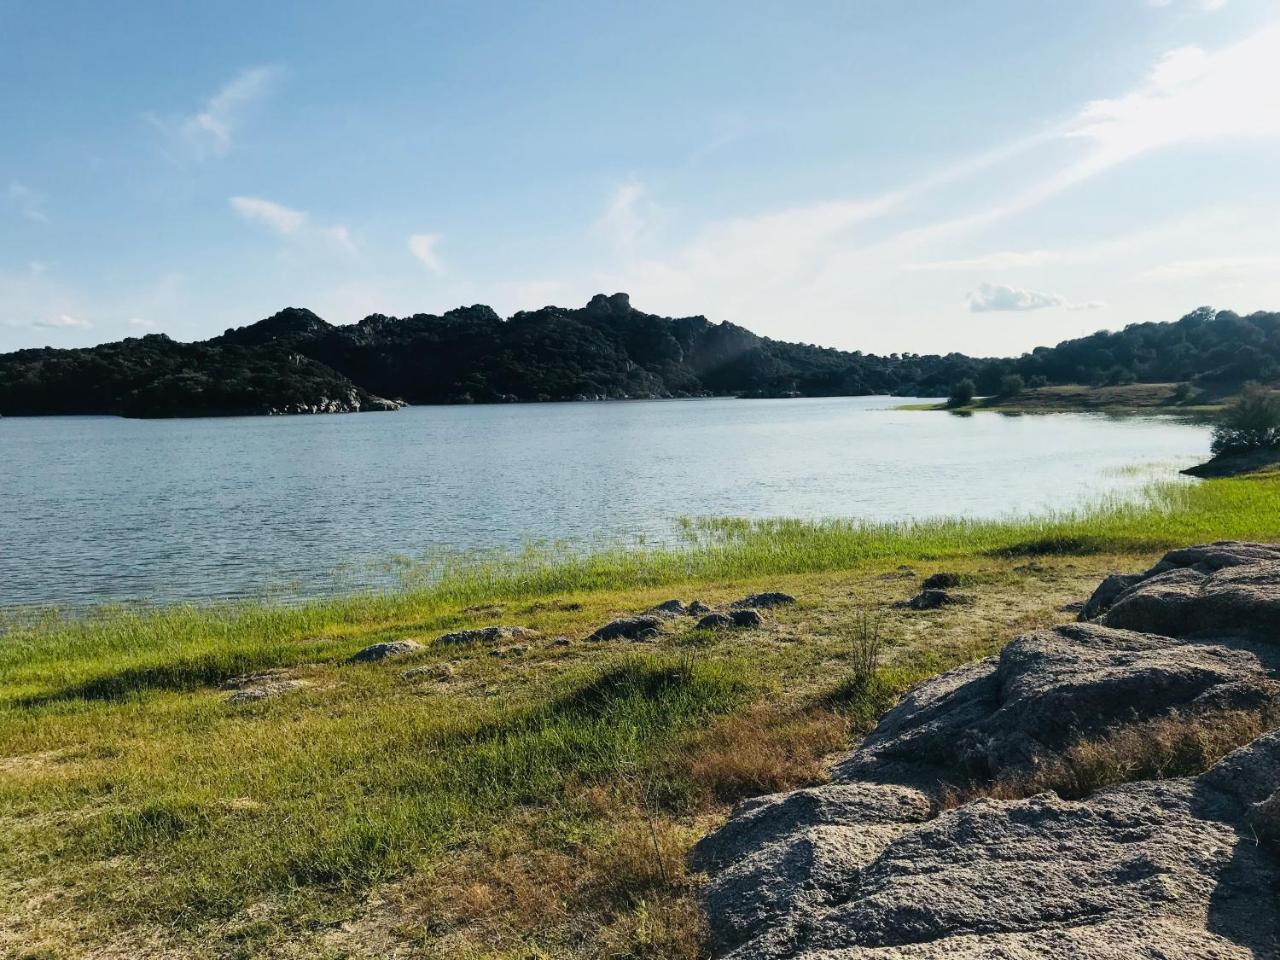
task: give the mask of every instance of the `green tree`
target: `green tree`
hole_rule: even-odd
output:
[[[1213,432],[1211,448],[1215,455],[1246,452],[1254,450],[1280,448],[1280,395],[1252,381],[1245,386],[1239,398],[1227,408]]]
[[[1003,376],[1000,381],[999,391],[999,395],[1005,398],[1017,396],[1023,392],[1026,386],[1023,377],[1016,373]]]
[[[956,383],[953,387],[946,403],[947,408],[954,408],[967,405],[973,400],[976,390],[975,382],[971,379],[965,378]]]

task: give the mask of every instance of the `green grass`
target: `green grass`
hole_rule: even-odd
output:
[[[1280,476],[1154,485],[1142,500],[1035,518],[988,521],[931,520],[905,524],[724,520],[688,522],[685,548],[575,555],[533,552],[435,571],[435,580],[395,594],[346,597],[294,607],[247,605],[99,611],[79,617],[48,613],[14,622],[0,638],[0,955],[7,917],[21,943],[44,937],[56,955],[74,955],[106,942],[143,956],[132,936],[190,937],[180,949],[222,956],[243,935],[245,957],[311,935],[382,885],[456,859],[458,850],[516,845],[570,857],[610,838],[610,809],[635,805],[636,783],[685,832],[707,802],[728,803],[748,785],[771,790],[815,774],[813,752],[872,722],[904,685],[965,658],[987,654],[1016,630],[1042,622],[1122,556],[1129,567],[1170,546],[1221,538],[1280,539]],[[618,644],[543,645],[517,661],[499,660],[481,649],[430,647],[430,638],[453,628],[505,621],[578,638],[615,613],[640,610],[669,593],[714,601],[776,585],[795,590],[803,601],[750,643],[690,629],[672,636],[650,655],[620,653]],[[975,591],[991,590],[990,603],[921,616],[890,611],[888,602],[907,589],[895,567],[941,563],[971,573]],[[848,682],[848,624],[868,604],[889,610],[892,662],[870,683]],[[400,663],[345,665],[347,656],[369,643],[407,636],[429,643],[409,664],[451,664],[448,683],[405,681]],[[230,676],[285,667],[308,685],[277,700],[231,708],[217,685]],[[804,733],[810,753],[780,764],[784,745]],[[264,903],[277,912],[261,931],[244,911]],[[1056,596],[1046,567],[1056,563],[1066,579]],[[602,809],[582,799],[597,789],[613,797]]]
[[[227,710],[216,701],[186,709],[178,702],[115,705],[97,710],[92,724],[126,730],[163,748],[163,757],[144,750],[127,777],[111,774],[113,757],[95,757],[103,775],[86,777],[56,799],[56,808],[89,812],[52,848],[33,836],[27,854],[57,855],[65,868],[78,862],[85,869],[120,858],[142,858],[149,866],[145,886],[118,880],[99,889],[94,898],[111,904],[116,920],[180,923],[186,918],[227,915],[259,895],[309,885],[354,890],[404,869],[520,805],[543,802],[569,779],[590,782],[622,767],[644,763],[652,745],[741,702],[748,690],[744,671],[723,664],[634,656],[565,679],[543,699],[513,705],[410,711],[394,696],[341,705],[331,717],[310,716],[305,696],[284,709]],[[28,783],[0,785],[0,808],[15,812],[31,806]],[[82,727],[80,743],[98,739]],[[289,810],[283,821],[270,811]]]

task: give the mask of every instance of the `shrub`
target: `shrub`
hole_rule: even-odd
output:
[[[1184,381],[1178,383],[1175,387],[1171,397],[1172,401],[1176,403],[1183,403],[1190,399],[1192,391],[1191,383]]]
[[[1228,407],[1213,432],[1211,448],[1215,455],[1239,453],[1255,450],[1280,448],[1280,396],[1256,383],[1248,383],[1235,402]]]
[[[973,380],[967,378],[960,381],[953,386],[946,404],[947,408],[954,408],[964,406],[972,401],[976,392],[976,386]]]
[[[1022,393],[1026,386],[1024,379],[1019,374],[1009,374],[1001,377],[999,388],[999,395],[1002,397],[1012,397]]]

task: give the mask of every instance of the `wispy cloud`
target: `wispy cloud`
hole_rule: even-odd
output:
[[[1168,51],[1153,67],[1145,84],[1124,96],[1092,101],[1080,113],[1067,132],[1068,137],[1088,143],[1093,148],[1083,161],[1066,171],[1059,181],[1065,186],[1143,154],[1181,143],[1280,138],[1280,23],[1273,23],[1240,42],[1210,53],[1192,45]]]
[[[639,242],[657,230],[663,213],[651,198],[648,188],[638,180],[631,179],[617,187],[612,193],[604,210],[593,226],[594,232],[615,248],[623,252],[629,252],[635,249]]]
[[[357,253],[358,247],[346,225],[314,225],[308,213],[265,198],[246,196],[232,196],[228,202],[235,213],[248,222],[264,226],[275,233],[287,238],[318,240],[349,253]]]
[[[1062,252],[1049,250],[1033,250],[1031,251],[1003,251],[970,258],[950,259],[927,261],[908,265],[906,269],[916,271],[960,272],[976,270],[1000,270],[1035,267],[1039,267],[1062,262],[1066,258]]]
[[[235,212],[246,220],[264,225],[278,233],[287,235],[295,233],[307,223],[306,213],[266,199],[244,196],[235,196],[230,199],[230,203]]]
[[[1214,12],[1226,6],[1228,0],[1189,0],[1189,3],[1178,5],[1186,5],[1204,12]],[[1147,6],[1155,8],[1167,8],[1175,5],[1175,0],[1147,0]]]
[[[444,266],[437,252],[437,248],[442,240],[442,236],[438,234],[414,234],[408,237],[407,245],[411,254],[433,273],[444,274]]]
[[[49,318],[32,321],[31,326],[44,329],[89,329],[94,325],[90,322],[67,314],[60,314]]]
[[[138,317],[133,317],[126,321],[127,325],[135,329],[146,330],[151,330],[156,328],[157,324],[151,320]]]
[[[226,83],[197,110],[192,114],[165,119],[148,114],[148,119],[181,145],[189,154],[200,161],[225,156],[233,147],[239,130],[253,105],[269,94],[279,74],[278,68],[268,66],[256,66],[241,71]]]
[[[5,194],[6,198],[22,217],[35,222],[47,222],[48,218],[44,210],[45,194],[15,180],[10,182]]]
[[[1063,307],[1069,310],[1087,310],[1098,309],[1105,305],[1098,301],[1075,303],[1056,293],[1048,293],[998,284],[982,283],[977,290],[970,292],[966,298],[971,312],[1024,312],[1056,307]]]
[[[1159,265],[1147,271],[1144,275],[1149,278],[1166,280],[1197,279],[1209,277],[1225,277],[1280,273],[1280,255],[1243,255],[1179,260]]]

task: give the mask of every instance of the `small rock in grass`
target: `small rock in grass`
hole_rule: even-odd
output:
[[[944,590],[956,587],[960,585],[961,579],[959,575],[951,572],[939,572],[930,576],[923,581],[921,588],[923,590]]]
[[[564,647],[572,645],[573,641],[572,639],[566,636],[560,636],[555,638],[552,642],[553,646]]]
[[[423,650],[423,646],[417,641],[406,639],[373,644],[361,650],[348,659],[350,663],[361,663],[376,662],[389,658],[405,656]]]
[[[478,643],[488,644],[532,640],[537,636],[536,632],[520,626],[497,625],[480,628],[465,630],[444,634],[436,640],[436,644],[455,645]]]
[[[520,657],[526,655],[530,648],[527,644],[507,647],[490,650],[489,653],[490,657],[503,658]]]
[[[686,608],[685,613],[689,616],[703,616],[711,612],[711,607],[699,600],[693,600]]]
[[[652,614],[617,618],[594,631],[587,639],[591,641],[604,641],[617,639],[638,640],[650,639],[659,634],[663,618]]]
[[[967,604],[971,602],[970,598],[954,595],[945,590],[937,589],[921,590],[921,592],[908,600],[894,604],[898,608],[917,610],[934,610],[945,606]]]
[[[697,629],[703,629],[757,628],[763,624],[763,618],[757,610],[751,609],[735,609],[728,613],[712,613],[705,616],[698,622]]]
[[[441,681],[451,678],[454,674],[454,668],[449,664],[443,663],[429,664],[413,668],[404,672],[401,678],[409,680],[427,679]]]
[[[685,615],[686,611],[686,607],[682,601],[678,599],[672,599],[659,604],[646,611],[647,614],[673,617]]]
[[[795,603],[795,598],[789,594],[778,592],[767,592],[758,594],[753,594],[730,603],[729,607],[733,609],[766,609]]]

